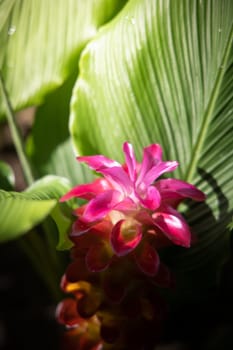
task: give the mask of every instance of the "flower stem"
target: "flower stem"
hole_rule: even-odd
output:
[[[17,124],[16,120],[10,100],[6,89],[1,71],[0,72],[0,85],[2,92],[2,94],[6,109],[6,115],[11,133],[16,150],[17,153],[22,167],[25,179],[28,185],[32,184],[34,180],[31,168],[30,163],[26,155],[24,148],[23,139],[19,128]]]
[[[53,251],[55,248],[50,240],[47,224],[45,222],[40,225],[45,235],[41,236],[41,232],[38,232],[38,228],[32,235],[29,233],[22,238],[19,242],[21,248],[25,253],[38,273],[46,284],[52,295],[55,300],[59,300],[60,294],[58,286],[59,275],[60,271],[58,271],[59,259]],[[33,185],[34,179],[30,163],[25,152],[23,137],[17,123],[12,106],[4,81],[1,70],[0,71],[0,89],[2,92],[3,100],[5,104],[7,120],[15,147],[23,172],[26,183],[28,186]]]

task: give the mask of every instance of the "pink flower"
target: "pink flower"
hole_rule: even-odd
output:
[[[160,265],[156,242],[161,246],[161,242],[171,243],[185,247],[189,247],[191,242],[191,233],[188,225],[180,213],[176,210],[177,206],[183,199],[190,198],[197,201],[205,200],[205,195],[193,185],[180,180],[170,178],[157,180],[161,175],[176,169],[179,164],[175,161],[162,161],[162,147],[157,143],[144,148],[142,163],[137,163],[132,145],[125,141],[123,148],[126,160],[124,165],[101,155],[78,157],[79,162],[84,162],[91,168],[104,176],[91,183],[77,186],[61,198],[62,202],[74,197],[86,199],[88,203],[77,210],[78,218],[74,224],[71,236],[79,236],[92,230],[102,222],[109,227],[103,231],[109,239],[113,253],[119,257],[124,256],[136,250],[137,254],[136,262],[144,272],[152,276],[157,273]]]

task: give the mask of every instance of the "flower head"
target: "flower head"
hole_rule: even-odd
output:
[[[179,164],[175,161],[162,161],[162,147],[157,143],[144,148],[142,162],[137,163],[133,148],[130,143],[124,142],[123,149],[125,157],[125,164],[121,164],[102,155],[88,156],[82,156],[77,158],[79,162],[84,162],[92,169],[103,176],[91,183],[77,186],[61,198],[62,202],[74,197],[86,199],[88,203],[75,211],[78,217],[73,226],[71,237],[79,236],[97,230],[96,237],[99,247],[99,253],[103,250],[111,255],[109,250],[103,242],[108,238],[113,254],[120,257],[135,251],[138,265],[149,274],[156,275],[159,265],[159,257],[156,250],[160,244],[173,244],[189,248],[191,241],[191,233],[188,225],[180,213],[176,210],[177,206],[182,200],[189,198],[199,201],[205,200],[205,195],[194,186],[186,182],[172,178],[158,179],[163,174],[175,170]],[[93,259],[91,251],[88,256],[89,260]]]
[[[70,328],[78,349],[88,350],[101,349],[106,343],[108,349],[122,349],[129,348],[140,349],[150,343],[151,339],[155,342],[160,333],[160,329],[167,312],[166,304],[156,291],[157,286],[164,288],[174,287],[174,277],[170,270],[160,259],[160,249],[173,244],[189,248],[191,241],[191,234],[189,226],[177,209],[178,204],[187,197],[200,202],[205,199],[205,195],[194,186],[183,181],[170,178],[164,179],[159,178],[165,173],[175,170],[178,165],[177,161],[162,161],[162,148],[157,143],[144,148],[142,163],[137,162],[132,145],[126,142],[123,146],[125,157],[125,164],[121,164],[102,155],[78,157],[79,161],[84,162],[102,176],[91,183],[77,186],[60,199],[64,202],[74,197],[86,199],[87,203],[75,209],[76,219],[71,227],[70,238],[74,244],[72,251],[72,261],[62,279],[61,285],[64,292],[69,293],[69,297],[59,304],[57,311],[57,319]],[[136,341],[132,346],[132,339]]]

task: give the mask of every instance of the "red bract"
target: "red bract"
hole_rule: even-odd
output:
[[[173,244],[189,248],[191,240],[191,235],[189,227],[183,217],[175,208],[183,199],[190,198],[197,201],[204,201],[205,195],[194,186],[183,181],[172,178],[157,180],[162,174],[175,170],[178,165],[177,161],[162,161],[162,147],[157,143],[144,148],[142,163],[137,163],[132,145],[126,142],[122,145],[126,160],[124,165],[100,155],[82,157],[78,157],[79,162],[85,162],[90,168],[103,175],[103,178],[98,179],[91,183],[77,186],[60,199],[63,201],[68,200],[74,197],[86,199],[88,203],[77,211],[78,218],[73,226],[72,236],[84,234],[90,231],[94,232],[99,223],[108,223],[107,233],[114,254],[120,257],[128,254],[135,250],[151,233],[163,240],[162,235],[166,236]],[[151,258],[155,260],[149,266],[148,262],[143,263],[142,258],[145,254],[140,254],[138,266],[148,266],[148,274],[157,273],[158,257],[151,247]],[[94,270],[93,262],[95,261],[90,252],[88,258]],[[99,242],[99,249],[107,248],[103,243]],[[106,233],[106,227],[101,231]],[[108,253],[104,252],[105,258]]]
[[[166,304],[157,292],[157,288],[170,288],[175,286],[175,279],[169,268],[162,262],[159,253],[161,249],[174,244],[188,248],[191,243],[191,234],[189,226],[177,209],[178,204],[187,197],[200,202],[205,199],[205,195],[194,186],[183,181],[174,179],[157,179],[164,173],[175,170],[178,165],[177,161],[162,161],[162,148],[157,143],[144,148],[142,163],[137,163],[132,145],[126,142],[123,146],[126,163],[122,165],[101,155],[82,157],[78,157],[79,161],[84,162],[103,176],[89,184],[79,185],[62,197],[60,201],[65,201],[75,197],[85,199],[86,203],[74,210],[74,214],[77,218],[71,227],[70,238],[74,245],[71,251],[72,261],[62,279],[61,286],[63,291],[71,295],[58,305],[57,316],[59,322],[73,329],[69,331],[70,340],[74,340],[74,349],[86,350],[115,349],[128,349],[143,350],[149,344],[157,342],[160,333],[162,324],[167,312]]]

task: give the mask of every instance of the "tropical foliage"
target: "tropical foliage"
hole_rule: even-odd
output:
[[[122,144],[127,141],[133,144],[137,157],[140,161],[142,147],[158,142],[164,150],[164,159],[178,161],[179,165],[172,176],[192,184],[205,193],[207,200],[201,203],[187,202],[179,207],[190,226],[195,237],[195,244],[189,249],[170,247],[164,253],[164,259],[175,272],[177,277],[177,293],[174,299],[180,302],[186,298],[200,297],[212,286],[216,284],[221,266],[229,258],[233,210],[232,168],[233,164],[233,0],[128,0],[73,0],[52,2],[21,0],[2,0],[0,4],[0,38],[1,46],[0,61],[1,81],[0,120],[2,125],[8,121],[19,154],[29,187],[20,193],[15,191],[12,171],[5,162],[0,162],[0,242],[15,239],[32,231],[35,236],[39,224],[52,223],[46,234],[55,237],[53,249],[70,249],[68,234],[72,221],[72,210],[74,203],[59,203],[59,199],[74,185],[92,181],[95,176],[89,169],[75,160],[76,156],[103,154],[122,163]],[[36,106],[34,123],[27,139],[22,141],[15,125],[13,114],[29,106]]]

